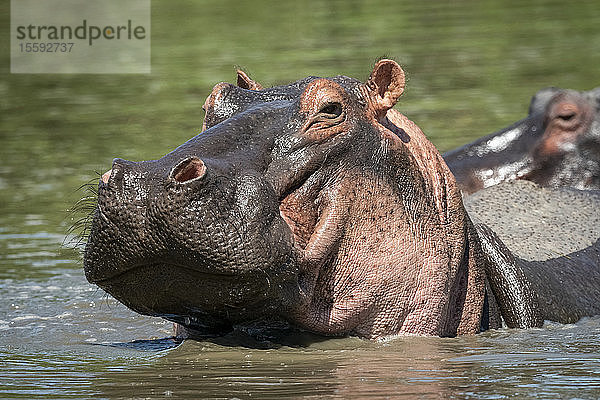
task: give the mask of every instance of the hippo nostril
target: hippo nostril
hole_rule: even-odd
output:
[[[206,171],[206,167],[203,161],[196,157],[192,157],[183,161],[176,166],[173,170],[171,176],[173,179],[180,183],[184,183],[189,182],[193,180],[199,179],[205,175]]]
[[[131,162],[119,158],[115,158],[113,161],[112,168],[106,172],[102,175],[101,179],[104,184],[109,184],[109,182],[114,182],[114,183],[118,182],[122,180],[125,172],[124,171]]]

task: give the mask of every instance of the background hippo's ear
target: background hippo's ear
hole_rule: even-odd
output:
[[[387,59],[381,59],[375,66],[366,84],[367,87],[371,93],[372,100],[374,105],[378,111],[386,111],[394,106],[398,99],[403,94],[405,83],[405,75],[403,70],[395,61]]]
[[[561,89],[554,87],[548,87],[540,90],[532,97],[529,108],[528,113],[530,115],[532,115],[545,112],[548,105],[554,96],[559,93]]]
[[[239,69],[237,71],[237,86],[244,89],[253,90],[261,90],[263,89],[262,85],[258,83],[253,80],[243,71]]]

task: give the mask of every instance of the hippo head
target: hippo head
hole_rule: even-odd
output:
[[[137,162],[115,159],[111,170],[103,175],[98,188],[98,202],[84,256],[86,278],[135,311],[166,318],[193,330],[221,330],[248,321],[279,318],[318,333],[333,335],[351,334],[372,338],[396,334],[452,335],[479,331],[484,293],[484,272],[477,256],[480,250],[453,178],[438,152],[411,121],[391,109],[404,90],[404,72],[392,60],[380,60],[365,83],[343,76],[328,78],[309,77],[287,85],[264,89],[242,72],[238,72],[238,85],[217,84],[205,103],[204,131],[158,160]]]
[[[471,193],[507,180],[526,179],[548,187],[570,186],[582,189],[600,189],[600,88],[585,92],[552,88],[541,89],[532,99],[527,117],[502,130],[444,154],[444,158],[455,175],[463,192]]]

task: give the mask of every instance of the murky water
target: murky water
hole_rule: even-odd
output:
[[[7,31],[1,31],[0,129],[0,397],[19,398],[166,398],[272,398],[295,397],[332,398],[397,397],[420,398],[600,398],[600,318],[585,319],[574,325],[549,324],[542,329],[523,331],[503,330],[455,339],[401,338],[385,343],[372,343],[353,338],[320,340],[302,338],[297,346],[266,345],[235,336],[224,342],[186,342],[180,345],[166,339],[171,333],[170,323],[133,314],[84,280],[77,249],[62,245],[67,229],[74,222],[66,211],[86,192],[75,190],[109,168],[114,156],[135,160],[157,158],[197,133],[202,121],[201,105],[213,84],[234,78],[234,66],[239,64],[265,85],[283,83],[309,75],[348,75],[366,79],[374,59],[385,54],[401,62],[409,76],[406,93],[397,108],[415,120],[442,151],[503,127],[525,115],[530,97],[542,87],[551,85],[582,90],[600,86],[600,8],[596,1],[490,2],[388,2],[378,1],[241,2],[228,0],[179,3],[152,1],[152,75],[9,75]],[[4,1],[0,6],[4,26],[8,26],[9,5]]]

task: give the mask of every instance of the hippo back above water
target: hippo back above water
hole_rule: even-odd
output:
[[[514,292],[521,285],[515,285],[514,280],[526,280],[534,290],[530,293],[542,319],[572,323],[587,315],[600,314],[600,224],[600,191],[577,190],[570,188],[545,188],[526,180],[518,180],[513,182],[505,182],[482,190],[465,198],[465,206],[480,232],[488,257],[506,257],[508,262],[501,263],[502,270],[497,273],[488,270],[488,275],[494,282],[495,296],[521,296]]]
[[[265,89],[240,71],[237,85],[217,84],[205,104],[204,131],[158,160],[135,162],[115,159],[112,169],[102,176],[98,189],[98,201],[84,256],[86,277],[136,312],[164,317],[179,324],[181,333],[224,332],[236,325],[280,319],[307,330],[326,335],[355,335],[370,338],[407,334],[450,336],[480,332],[482,327],[497,326],[501,314],[510,326],[538,326],[543,320],[536,301],[535,290],[514,261],[490,257],[505,245],[482,225],[476,229],[466,212],[454,178],[438,152],[416,125],[392,108],[404,90],[404,72],[392,60],[380,60],[365,83],[346,77],[323,78],[311,77],[286,85]],[[509,288],[505,286],[504,271],[518,277]]]
[[[504,129],[444,154],[444,159],[454,174],[463,192],[469,194],[501,182],[519,179],[525,179],[546,187],[570,186],[580,189],[600,189],[600,87],[587,92],[552,88],[541,89],[532,99],[527,117]]]

